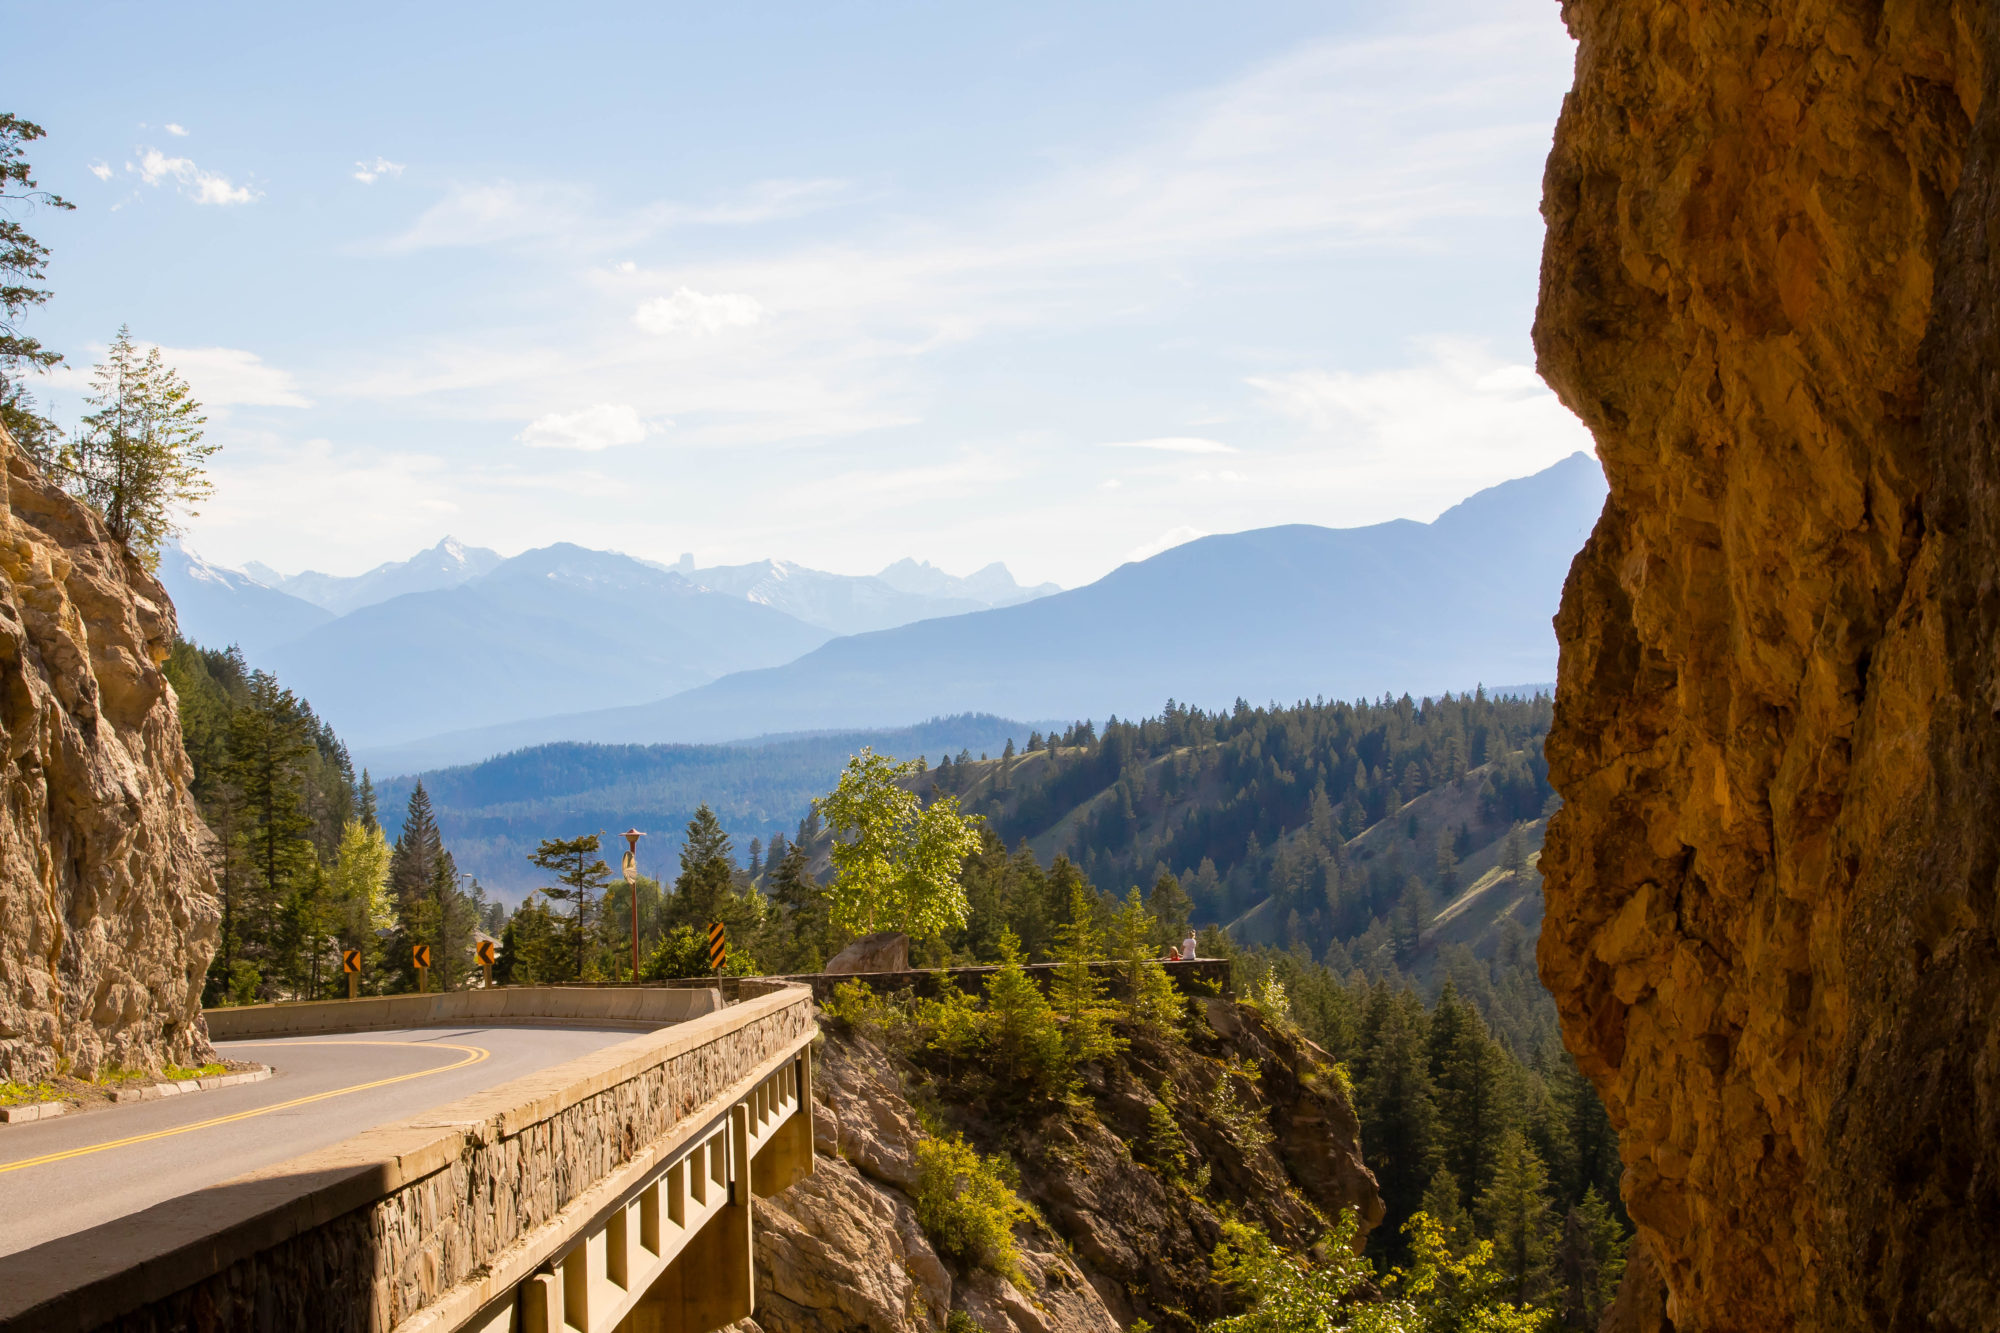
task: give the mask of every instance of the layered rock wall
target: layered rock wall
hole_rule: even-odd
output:
[[[160,667],[174,639],[174,612],[163,590],[93,514],[44,478],[0,428],[6,506],[0,512],[0,883],[0,1079],[34,1079],[64,1068],[87,1077],[106,1064],[158,1068],[164,1061],[191,1062],[210,1054],[198,1002],[219,919],[198,815],[186,788],[192,774],[183,748],[175,698]]]
[[[1611,488],[1604,515],[1565,587],[1551,777],[1565,798],[1541,860],[1548,911],[1539,956],[1572,1049],[1604,1094],[1625,1143],[1627,1201],[1664,1273],[1677,1329],[2000,1328],[2000,1035],[1996,896],[2000,819],[2000,465],[1994,458],[2000,279],[1988,226],[1995,209],[1991,7],[1947,2],[1570,0],[1563,7],[1579,56],[1545,179],[1546,245],[1536,339],[1543,374],[1593,431]]]

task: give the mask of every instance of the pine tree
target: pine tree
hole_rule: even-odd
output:
[[[575,904],[570,925],[575,970],[568,979],[588,979],[589,923],[593,900],[600,898],[611,871],[599,855],[600,839],[597,833],[570,839],[541,839],[536,852],[528,856],[531,863],[555,876],[559,886],[545,886],[538,891],[554,902]]]
[[[1403,1223],[1421,1206],[1422,1198],[1438,1166],[1438,1125],[1424,1048],[1424,1013],[1414,993],[1392,994],[1384,987],[1372,998],[1365,1024],[1373,1029],[1365,1038],[1364,1076],[1356,1079],[1365,1158],[1375,1170],[1387,1213],[1384,1225],[1375,1233],[1386,1246],[1395,1244]]]
[[[1626,1238],[1614,1215],[1594,1189],[1590,1189],[1579,1204],[1567,1210],[1560,1240],[1555,1249],[1553,1267],[1559,1289],[1557,1302],[1564,1324],[1570,1329],[1596,1330],[1616,1293],[1623,1272]]]
[[[1049,1002],[1063,1023],[1063,1035],[1072,1065],[1103,1059],[1125,1045],[1112,1031],[1110,1021],[1115,1011],[1105,1001],[1103,984],[1089,965],[1104,958],[1103,939],[1095,921],[1096,897],[1080,884],[1073,886],[1069,902],[1069,920],[1058,928]]]
[[[1450,833],[1440,829],[1436,850],[1436,878],[1439,899],[1448,904],[1456,897],[1459,889],[1458,856]]]
[[[38,189],[22,147],[45,136],[42,126],[11,114],[0,113],[0,423],[30,458],[46,471],[56,459],[61,433],[52,420],[39,413],[23,381],[25,372],[45,373],[61,363],[64,358],[19,331],[19,318],[28,310],[47,301],[52,293],[37,285],[44,279],[49,250],[8,214],[16,207],[40,206],[69,211],[75,206],[58,195]]]
[[[1481,1227],[1494,1244],[1496,1269],[1507,1275],[1513,1299],[1524,1303],[1539,1299],[1549,1286],[1552,1240],[1545,1166],[1519,1130],[1508,1130],[1501,1138],[1492,1181],[1478,1199],[1475,1214]]]
[[[1186,936],[1193,907],[1192,899],[1181,887],[1178,879],[1162,866],[1159,870],[1146,905],[1155,923],[1153,942],[1157,944],[1176,943]]]
[[[786,973],[816,972],[822,967],[833,946],[824,893],[810,872],[804,847],[792,843],[770,874],[769,896],[775,913],[773,932],[783,938],[770,949],[772,965]]]
[[[1461,1202],[1468,1205],[1491,1184],[1501,1137],[1508,1125],[1502,1082],[1503,1054],[1493,1042],[1476,1010],[1459,999],[1454,985],[1448,980],[1431,1014],[1426,1053],[1439,1120],[1441,1159],[1462,1187]]]
[[[88,403],[95,409],[84,416],[79,434],[63,449],[60,468],[70,489],[100,514],[112,536],[132,550],[149,569],[157,566],[161,546],[180,530],[175,515],[205,500],[212,490],[205,474],[206,461],[221,447],[203,441],[205,419],[186,382],[165,365],[157,346],[142,357],[127,328],[121,327],[107,354],[107,361],[94,369]]]
[[[672,924],[685,924],[704,932],[708,923],[728,917],[736,868],[731,841],[710,806],[704,801],[686,827],[669,919]]]
[[[1460,1183],[1448,1168],[1440,1167],[1433,1176],[1422,1197],[1420,1211],[1430,1216],[1438,1225],[1444,1236],[1449,1250],[1455,1255],[1464,1255],[1477,1240],[1472,1218],[1463,1203]]]
[[[241,871],[225,898],[224,937],[247,941],[253,962],[269,977],[282,975],[297,985],[308,973],[310,918],[300,894],[315,887],[317,858],[309,836],[312,823],[305,810],[305,760],[314,751],[308,721],[295,696],[266,672],[254,672],[246,683],[246,701],[230,717],[227,744],[228,785],[235,806],[229,828],[240,852]],[[233,951],[227,949],[220,961],[225,970],[233,969]]]
[[[1073,1069],[1053,1008],[1022,967],[1019,943],[1010,932],[1002,932],[1000,965],[987,984],[984,1023],[987,1046],[993,1058],[993,1072],[1004,1088],[1020,1088],[1039,1100],[1062,1100],[1070,1090]]]
[[[358,796],[359,808],[358,812],[360,820],[364,827],[373,831],[380,832],[376,795],[367,770],[363,768]]]
[[[1509,873],[1517,876],[1525,873],[1527,866],[1525,846],[1519,823],[1510,828],[1504,847],[1502,864]]]

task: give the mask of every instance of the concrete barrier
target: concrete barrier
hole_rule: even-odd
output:
[[[812,1169],[807,1061],[816,1030],[809,990],[766,983],[757,995],[343,1142],[0,1260],[0,1329],[166,1329],[430,1330],[512,1327],[517,1293],[653,1183],[661,1169],[754,1106],[768,1106],[772,1084],[789,1086],[804,1106],[784,1155],[794,1172]],[[623,993],[630,1013],[660,1012],[637,990]],[[411,1022],[413,1010],[380,1009],[395,1026]],[[319,1006],[256,1006],[270,1016]],[[436,1021],[463,1022],[448,1006]]]
[[[713,987],[623,987],[510,986],[430,994],[408,994],[352,999],[220,1007],[204,1011],[211,1040],[224,1041],[433,1026],[500,1025],[580,1025],[648,1030],[683,1022],[724,1009],[722,991]]]

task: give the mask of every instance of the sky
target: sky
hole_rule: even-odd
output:
[[[78,206],[25,219],[51,250],[51,299],[25,328],[70,359],[38,392],[62,423],[80,414],[90,367],[119,326],[163,349],[208,409],[215,495],[187,525],[187,545],[213,561],[354,574],[452,536],[510,554],[559,540],[706,565],[774,558],[859,574],[911,555],[960,574],[1003,560],[1021,581],[1077,585],[1192,536],[1286,523],[1341,526],[1434,515],[1471,492],[1591,447],[1587,433],[1534,375],[1530,341],[1540,244],[1539,181],[1574,51],[1550,0],[1063,4],[56,5],[12,16],[9,108],[49,131],[29,152],[40,181]]]

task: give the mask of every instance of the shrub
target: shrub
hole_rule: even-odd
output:
[[[969,1265],[990,1270],[1016,1283],[1022,1279],[1012,1228],[1028,1214],[992,1160],[982,1158],[960,1137],[926,1139],[917,1146],[916,1212],[920,1226],[939,1251]]]

